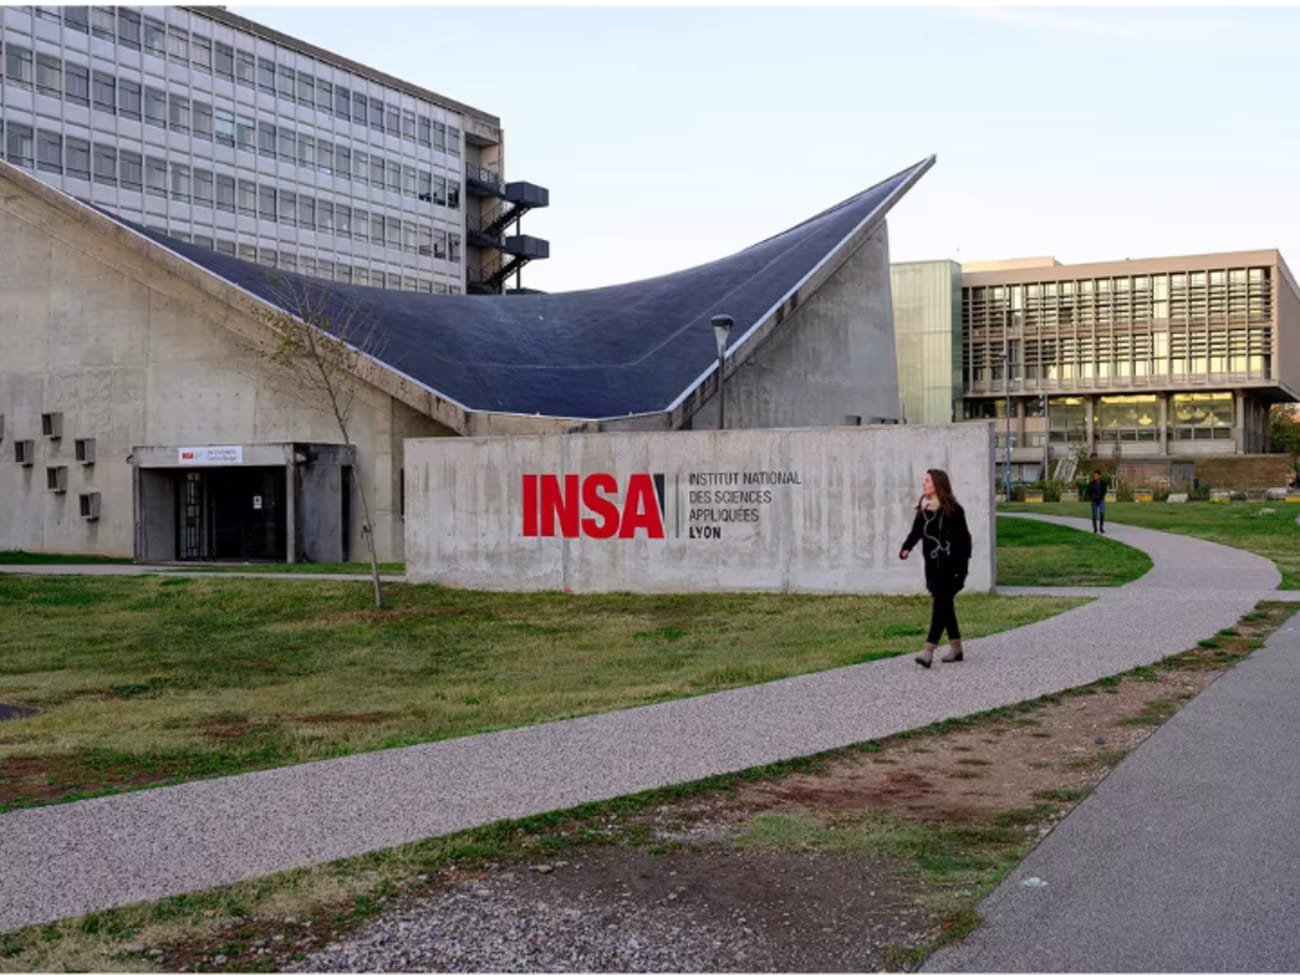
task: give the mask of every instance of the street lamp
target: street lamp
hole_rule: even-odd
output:
[[[718,362],[718,375],[719,429],[725,429],[725,403],[724,390],[725,354],[729,333],[734,324],[734,320],[731,316],[724,314],[718,314],[711,317],[711,323],[717,344]]]
[[[1011,481],[1012,477],[1011,414],[1011,363],[1009,351],[1009,333],[1011,313],[1008,307],[1004,311],[1004,327],[1002,356],[1004,369],[1005,407],[1005,449],[1004,486],[1006,499],[1009,503],[1012,499]]]

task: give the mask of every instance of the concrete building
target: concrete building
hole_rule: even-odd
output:
[[[926,402],[925,422],[939,421],[945,405],[935,377],[949,366],[947,339],[958,358],[952,387],[953,419],[998,419],[1000,457],[1009,431],[1015,480],[1040,478],[1054,459],[1073,457],[1081,450],[1088,456],[1115,459],[1191,460],[1212,455],[1261,453],[1267,449],[1269,406],[1300,399],[1300,292],[1278,250],[1263,250],[1062,266],[1051,257],[957,266],[948,261],[899,265],[892,269],[903,403]],[[931,347],[920,344],[920,335],[930,336]]]
[[[341,282],[428,293],[499,292],[528,260],[549,256],[547,242],[515,233],[522,213],[549,202],[545,188],[504,181],[503,132],[498,118],[214,7],[56,7],[0,6],[0,148],[5,159],[75,197],[94,203],[163,234],[268,267]]]
[[[782,233],[720,260],[663,277],[571,294],[492,296],[423,295],[339,283],[271,269],[159,233],[61,193],[20,169],[0,162],[0,549],[132,555],[141,560],[247,559],[334,561],[362,554],[358,489],[366,489],[380,558],[403,557],[405,439],[443,436],[702,429],[716,428],[724,373],[727,427],[864,425],[899,421],[885,214],[934,162],[932,156]],[[268,355],[286,317],[338,332],[350,321],[366,325],[349,336],[362,350],[343,379],[353,398],[351,445],[346,445],[324,401]],[[710,319],[723,312],[735,319],[721,366]]]

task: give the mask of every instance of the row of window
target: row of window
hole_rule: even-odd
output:
[[[366,241],[421,256],[460,262],[462,241],[460,233],[380,214],[266,184],[243,179],[96,142],[32,127],[24,124],[0,121],[7,161],[15,165],[139,191],[185,203],[192,203],[342,237]]]
[[[116,43],[133,50],[142,50],[178,64],[184,64],[246,86],[277,95],[397,137],[456,156],[460,156],[460,128],[440,122],[326,80],[246,51],[125,8],[103,7],[35,7],[37,16]]]
[[[254,122],[252,118],[199,101],[97,70],[92,72],[84,66],[43,53],[34,55],[28,48],[8,43],[5,48],[6,78],[16,84],[30,87],[34,83],[39,92],[99,110],[223,144],[240,150],[290,162],[324,173],[455,209],[460,206],[460,183],[424,170],[321,138],[316,138],[267,121]]]
[[[238,244],[226,238],[214,238],[203,235],[191,235],[178,231],[171,231],[170,236],[233,257],[270,267],[342,283],[399,290],[444,294],[462,294],[459,286],[391,271],[387,272],[299,254],[291,250],[256,247],[251,244]],[[163,236],[170,233],[164,228],[149,226],[150,230]]]

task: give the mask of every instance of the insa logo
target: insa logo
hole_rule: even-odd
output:
[[[524,537],[607,538],[634,538],[642,529],[648,538],[664,539],[665,478],[663,474],[635,473],[628,476],[626,487],[621,493],[618,479],[611,473],[588,474],[522,474]]]

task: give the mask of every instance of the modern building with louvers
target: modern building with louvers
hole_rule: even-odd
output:
[[[1300,290],[1277,249],[1067,265],[1046,258],[959,265],[949,260],[896,265],[891,269],[903,410],[908,423],[997,418],[999,447],[1004,450],[1009,426],[1014,479],[1035,480],[1050,460],[1078,454],[1103,458],[1160,458],[1259,453],[1268,449],[1269,409],[1275,403],[1300,400]]]
[[[521,284],[518,272],[526,262],[550,255],[547,241],[518,234],[519,217],[549,202],[544,187],[505,180],[500,118],[214,7],[64,7],[0,6],[0,147],[4,158],[71,196],[103,207],[161,234],[272,268],[343,283],[429,293],[496,293]]]

